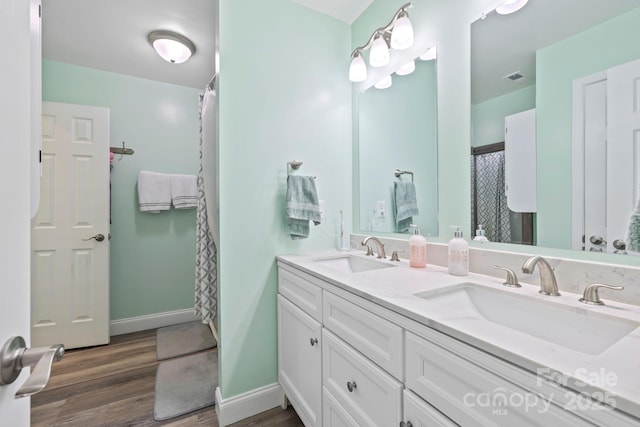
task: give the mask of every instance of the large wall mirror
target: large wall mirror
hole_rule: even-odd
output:
[[[640,246],[628,232],[640,191],[640,138],[640,84],[640,2],[632,0],[531,0],[521,10],[509,15],[501,15],[493,11],[471,25],[472,209],[472,231],[482,224],[490,241],[538,245],[542,247],[622,254]]]
[[[423,235],[438,236],[437,132],[436,59],[422,60],[415,58],[415,71],[408,75],[392,75],[392,85],[385,89],[371,87],[356,96],[358,133],[357,143],[358,153],[354,160],[358,162],[357,167],[358,190],[355,202],[359,209],[356,219],[356,228],[365,233],[409,233],[408,224],[416,224]],[[403,195],[409,183],[413,183],[417,213],[408,218],[402,208],[411,203]]]

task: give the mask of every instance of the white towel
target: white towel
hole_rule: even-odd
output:
[[[167,174],[157,173],[146,171],[140,171],[138,177],[138,196],[139,210],[142,212],[153,213],[157,213],[161,211],[169,210],[171,205],[171,197],[170,176]]]
[[[170,175],[171,187],[171,198],[173,205],[176,209],[187,209],[196,208],[198,200],[197,181],[197,177],[193,175],[172,174],[174,175]]]

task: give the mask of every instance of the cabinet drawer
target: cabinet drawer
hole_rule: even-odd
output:
[[[338,402],[324,386],[323,388],[323,427],[359,427],[356,422]]]
[[[491,372],[463,357],[435,343],[407,332],[406,337],[406,386],[433,406],[457,423],[464,426],[537,426],[572,427],[593,425],[567,411],[549,403],[549,399],[520,387]],[[467,346],[463,353],[470,354],[479,351]]]
[[[430,405],[410,391],[406,390],[403,392],[404,400],[404,420],[406,424],[415,427],[455,427],[459,426],[442,414]]]
[[[325,292],[323,296],[323,325],[399,380],[403,380],[403,332],[402,328],[364,309],[329,292]]]
[[[323,385],[356,422],[360,426],[377,427],[398,426],[401,418],[401,398],[402,384],[389,375],[330,332],[323,328],[322,334],[323,354]]]
[[[313,318],[319,322],[322,322],[322,289],[318,286],[281,268],[280,267],[278,275],[279,294],[280,293]]]

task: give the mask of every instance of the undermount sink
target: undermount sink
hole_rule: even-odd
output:
[[[379,269],[382,269],[391,267],[395,267],[394,265],[375,260],[349,255],[318,259],[314,260],[315,263],[344,273],[356,273]]]
[[[640,324],[632,321],[602,314],[593,311],[522,295],[518,295],[472,283],[466,282],[444,288],[415,294],[417,297],[451,309],[452,314],[492,323],[584,353],[592,355],[600,354],[639,326]]]

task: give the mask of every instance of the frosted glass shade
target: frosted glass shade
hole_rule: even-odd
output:
[[[365,62],[360,53],[357,53],[353,58],[350,65],[349,70],[349,80],[353,82],[361,82],[367,79],[367,70]]]
[[[390,74],[374,85],[375,88],[380,89],[385,89],[391,87],[392,83],[392,79]]]
[[[414,42],[414,33],[412,25],[408,17],[406,15],[399,18],[395,23],[392,31],[390,44],[392,49],[402,50],[406,49],[412,46]]]
[[[388,47],[386,42],[381,35],[377,35],[374,40],[371,47],[369,57],[369,62],[371,66],[376,67],[380,67],[384,66],[388,64],[390,60],[390,56]]]
[[[399,68],[396,72],[396,74],[402,76],[411,74],[415,69],[415,63],[412,59],[411,61]]]
[[[195,52],[195,45],[187,38],[179,34],[168,31],[158,30],[150,33],[148,37],[149,41],[160,57],[169,62],[174,63],[182,63],[189,59]]]
[[[510,14],[516,12],[522,8],[527,4],[528,0],[507,0],[495,9],[497,13],[503,15]]]

